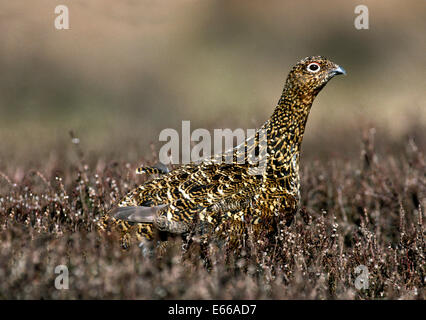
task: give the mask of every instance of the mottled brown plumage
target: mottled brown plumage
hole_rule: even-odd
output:
[[[297,63],[288,75],[281,97],[272,115],[253,137],[248,138],[245,143],[222,155],[217,155],[200,163],[193,163],[182,166],[170,172],[160,167],[138,169],[138,173],[158,174],[162,175],[138,187],[125,196],[111,212],[103,217],[99,226],[106,228],[111,222],[122,230],[125,243],[132,232],[139,236],[151,239],[158,233],[185,234],[194,228],[202,233],[214,232],[220,237],[229,239],[232,243],[241,243],[246,225],[252,226],[256,236],[272,233],[276,230],[276,215],[287,224],[291,222],[298,209],[300,196],[299,156],[307,119],[314,99],[327,82],[335,75],[345,73],[342,68],[323,57],[313,56],[304,59]],[[265,166],[259,171],[260,163],[251,161],[254,155],[259,156]]]

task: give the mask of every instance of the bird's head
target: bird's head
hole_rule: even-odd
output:
[[[298,62],[289,73],[286,83],[286,85],[291,91],[298,92],[304,95],[315,95],[326,85],[328,81],[336,75],[346,74],[345,70],[340,66],[325,58],[320,56],[310,56]]]

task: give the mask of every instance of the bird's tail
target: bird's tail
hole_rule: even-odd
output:
[[[149,167],[146,166],[137,168],[136,173],[139,174],[147,173],[148,174],[156,174],[161,175],[169,173],[170,171],[168,167],[161,163],[156,164],[156,165]]]
[[[134,235],[139,242],[143,239],[153,240],[153,226],[156,216],[160,210],[167,205],[160,205],[151,207],[143,206],[132,206],[116,207],[111,210],[100,219],[97,225],[99,230],[104,231],[108,231],[112,229],[118,230],[121,234],[121,244],[123,248],[128,248],[130,245],[131,239]]]
[[[154,223],[155,218],[159,211],[167,205],[159,205],[157,206],[151,206],[153,207],[145,206],[134,206],[116,207],[111,210],[108,214],[116,219],[123,220],[135,223]]]

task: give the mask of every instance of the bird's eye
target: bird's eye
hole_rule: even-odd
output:
[[[318,72],[320,69],[320,65],[318,63],[314,62],[312,63],[311,63],[307,66],[307,70],[314,73]]]

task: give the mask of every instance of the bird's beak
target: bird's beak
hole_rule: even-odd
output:
[[[339,75],[341,74],[346,75],[346,72],[342,67],[338,66],[337,67],[331,70],[330,72],[332,76]]]

